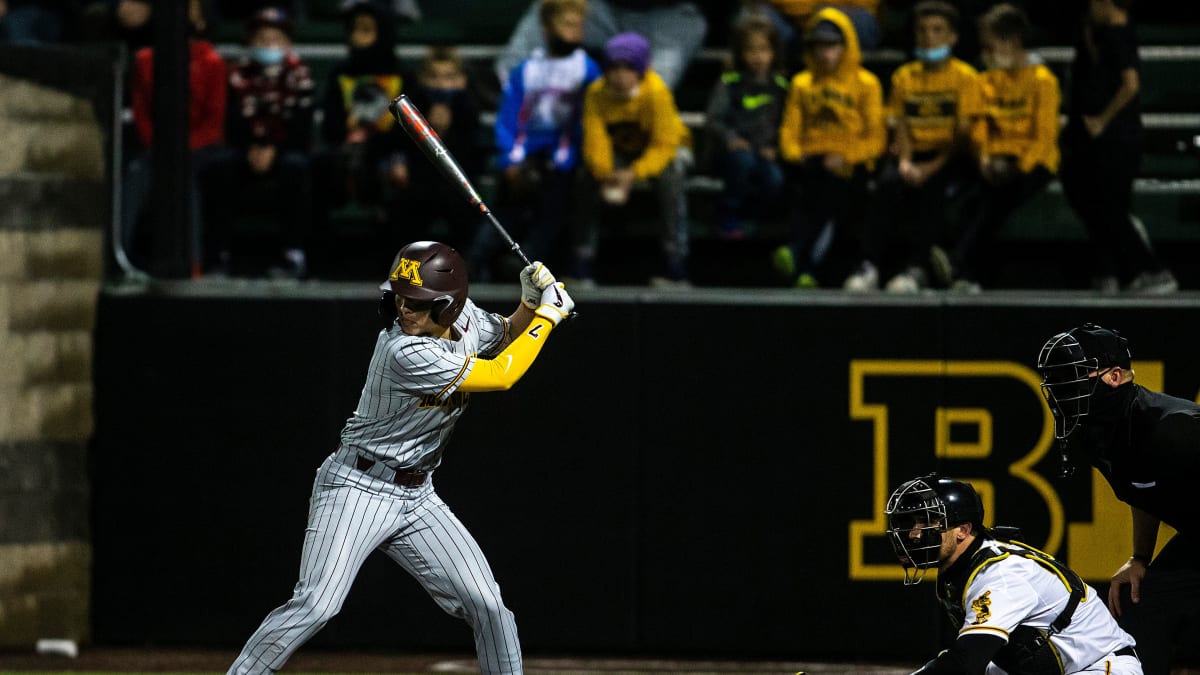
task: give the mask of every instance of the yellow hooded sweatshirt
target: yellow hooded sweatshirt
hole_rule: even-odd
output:
[[[793,77],[780,128],[780,150],[784,161],[797,162],[809,155],[841,154],[849,165],[870,164],[883,153],[886,141],[882,101],[882,89],[877,76],[861,67],[861,52],[856,33],[848,17],[837,9],[825,8],[812,15],[806,25],[806,31],[822,21],[829,21],[838,26],[845,38],[845,50],[842,60],[834,72],[828,75],[815,75],[811,59],[806,55],[809,67]]]
[[[597,180],[606,180],[614,171],[614,153],[637,157],[629,165],[639,180],[660,175],[673,159],[680,145],[690,146],[690,133],[680,117],[671,91],[652,69],[647,69],[633,98],[620,98],[607,88],[605,77],[598,78],[586,90],[582,117],[583,133],[582,156],[587,167]]]

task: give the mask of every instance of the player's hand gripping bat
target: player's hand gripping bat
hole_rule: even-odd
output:
[[[464,198],[485,217],[500,235],[513,253],[527,266],[531,264],[530,260],[483,201],[472,183],[454,157],[420,111],[403,93],[393,100],[389,106],[389,110],[407,134],[446,179],[456,186]],[[574,318],[578,313],[572,312],[569,318]]]

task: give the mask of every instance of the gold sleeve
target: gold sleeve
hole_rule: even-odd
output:
[[[519,336],[492,359],[472,358],[470,372],[457,390],[470,393],[508,390],[522,377],[536,358],[553,326],[552,322],[540,316],[536,316]]]

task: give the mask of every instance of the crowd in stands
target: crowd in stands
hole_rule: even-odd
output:
[[[292,46],[303,0],[231,4],[190,0],[190,147],[194,189],[193,220],[203,225],[203,275],[230,274],[237,256],[229,226],[249,209],[277,219],[280,251],[269,275],[308,277],[313,233],[330,230],[331,215],[350,204],[367,205],[381,223],[379,245],[390,250],[407,241],[434,236],[464,251],[479,281],[512,278],[505,244],[468,209],[447,208],[460,199],[411,144],[388,111],[388,103],[403,92],[420,108],[470,177],[496,176],[495,208],[533,258],[545,260],[579,286],[595,285],[597,266],[606,264],[600,244],[607,224],[635,218],[635,193],[654,195],[662,258],[649,283],[674,288],[689,286],[688,173],[703,170],[722,179],[713,229],[727,241],[746,237],[746,223],[777,218],[788,225],[789,239],[771,256],[782,282],[799,289],[825,287],[904,293],[939,287],[969,293],[991,286],[1004,261],[992,243],[1007,219],[1057,177],[1094,247],[1096,289],[1167,293],[1178,287],[1130,207],[1140,154],[1139,59],[1129,0],[1087,0],[1078,22],[1067,109],[1058,79],[1030,48],[1034,27],[1021,3],[974,0],[746,0],[721,16],[728,22],[730,64],[712,87],[702,128],[688,129],[673,95],[713,26],[701,3],[676,0],[532,0],[493,64],[500,90],[493,130],[481,129],[479,87],[454,46],[432,45],[412,69],[396,58],[396,27],[421,16],[418,0],[341,0],[346,55],[320,83]],[[125,172],[122,232],[125,247],[136,253],[154,233],[143,212],[152,179],[152,3],[147,0],[0,1],[0,39],[22,43],[55,42],[67,35],[122,40],[132,49],[130,85],[135,150]],[[204,36],[215,15],[246,24],[243,56],[226,62]],[[883,82],[863,65],[863,52],[882,46],[911,50],[913,57]],[[907,16],[902,36],[887,27],[898,12]],[[1060,111],[1069,119],[1060,135]]]

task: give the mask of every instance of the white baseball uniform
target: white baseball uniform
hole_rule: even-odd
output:
[[[514,617],[504,604],[490,567],[475,540],[436,494],[431,480],[455,423],[467,406],[468,394],[457,390],[472,369],[472,355],[491,356],[503,348],[507,319],[484,311],[469,300],[454,325],[457,340],[405,335],[396,323],[380,332],[358,406],[342,430],[340,447],[319,466],[313,486],[298,583],[290,600],[270,613],[251,637],[228,672],[232,674],[271,673],[280,669],[295,650],[319,631],[339,611],[362,564],[372,551],[380,549],[413,576],[446,612],[467,621],[473,629],[480,668],[485,673],[522,673],[522,660]]]
[[[981,553],[991,561],[977,568],[967,583],[960,602],[966,615],[958,635],[989,634],[1008,640],[1011,632],[1022,624],[1046,630],[1066,606],[1071,594],[1067,581],[1051,567],[1022,555],[1027,549],[1017,544],[986,539],[981,543]],[[1134,639],[1119,627],[1095,589],[1085,584],[1086,591],[1064,630],[1050,638],[1062,658],[1064,673],[1104,673],[1108,675],[1142,675],[1141,663],[1135,655],[1125,653],[1134,645]],[[991,663],[987,673],[1004,674],[1004,670]]]

